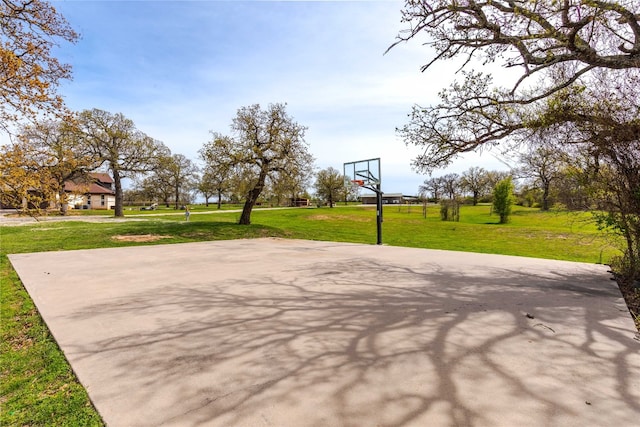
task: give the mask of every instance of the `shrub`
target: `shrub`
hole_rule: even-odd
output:
[[[513,189],[514,191],[514,187],[511,176],[497,183],[493,192],[493,211],[500,216],[500,225],[508,222],[514,200]]]

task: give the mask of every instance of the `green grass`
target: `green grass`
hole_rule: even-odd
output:
[[[2,286],[1,299],[2,320],[0,329],[2,334],[0,365],[2,379],[0,388],[2,412],[0,416],[0,425],[78,425],[89,426],[102,424],[100,418],[89,402],[86,392],[76,379],[69,365],[39,315],[32,301],[22,286],[15,272],[9,267],[7,257],[3,254],[0,259],[0,279]]]
[[[254,211],[251,226],[239,226],[235,224],[239,216],[237,212],[203,213],[216,210],[213,204],[209,209],[197,207],[188,223],[171,208],[151,212],[162,216],[138,217],[134,221],[95,223],[77,221],[43,222],[29,225],[0,227],[0,296],[1,300],[0,329],[2,336],[0,347],[0,370],[2,374],[0,385],[0,425],[56,425],[81,426],[102,425],[101,420],[43,322],[7,258],[7,254],[16,253],[202,241],[273,236],[277,237],[367,243],[376,243],[375,207],[348,207]],[[608,261],[617,251],[589,220],[591,215],[585,213],[547,212],[517,207],[509,224],[497,225],[497,215],[490,216],[490,206],[464,206],[461,211],[461,222],[440,222],[438,206],[429,206],[426,220],[422,216],[421,206],[385,206],[382,242],[389,245],[504,254],[595,263]],[[156,235],[165,237],[149,244],[117,240],[116,236]],[[128,216],[141,211],[125,211]],[[111,216],[111,211],[100,214]]]
[[[438,206],[428,207],[427,219],[423,219],[421,205],[409,207],[386,206],[384,211],[383,234],[383,243],[387,245],[513,255],[594,263],[607,263],[611,256],[618,253],[612,242],[600,233],[592,222],[590,213],[542,212],[536,209],[516,207],[510,223],[499,226],[497,215],[490,215],[490,206],[462,206],[460,222],[444,222],[440,220]],[[280,211],[276,214],[268,211],[255,212],[252,217],[254,223],[266,224],[283,230],[288,237],[310,239],[365,243],[376,243],[375,208],[340,207],[336,208],[307,209]]]

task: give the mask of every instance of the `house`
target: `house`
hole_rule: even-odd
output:
[[[307,207],[311,204],[309,199],[307,198],[290,198],[289,201],[289,205],[293,207]]]
[[[383,193],[382,200],[382,204],[399,204],[412,203],[417,199],[415,197],[403,195],[402,193]],[[376,204],[377,202],[376,194],[363,194],[361,197],[362,204]]]
[[[82,209],[112,209],[115,205],[115,192],[113,188],[113,180],[108,173],[89,173],[89,182],[81,181],[69,181],[65,182],[64,188],[68,195],[68,202],[69,208]]]

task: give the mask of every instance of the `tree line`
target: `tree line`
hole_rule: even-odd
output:
[[[179,202],[188,202],[194,190],[201,191],[206,200],[215,195],[219,204],[224,196],[245,203],[240,223],[249,224],[251,211],[266,191],[280,199],[286,196],[294,198],[306,191],[314,171],[313,158],[304,139],[306,128],[293,120],[286,111],[284,104],[273,104],[264,109],[257,105],[240,108],[231,125],[231,136],[215,132],[199,153],[204,165],[200,175],[197,165],[182,154],[171,153],[167,146],[136,128],[134,122],[122,114],[93,109],[75,113],[68,110],[57,90],[61,82],[71,78],[71,66],[60,62],[52,53],[53,48],[62,43],[77,43],[79,36],[64,17],[48,2],[40,0],[7,0],[0,3],[0,131],[11,137],[11,143],[0,147],[0,205],[19,206],[37,212],[42,208],[55,203],[64,215],[67,208],[66,181],[88,182],[91,171],[108,171],[113,178],[115,194],[115,216],[123,216],[124,179],[134,179],[134,187],[126,193],[128,197],[145,197],[178,207]]]
[[[174,153],[164,144],[139,130],[131,119],[99,109],[86,110],[57,121],[37,121],[23,126],[12,143],[0,148],[3,189],[0,193],[0,202],[4,205],[21,207],[36,214],[55,205],[63,216],[67,211],[69,194],[65,189],[65,182],[90,184],[92,171],[107,171],[114,180],[115,203],[114,216],[124,216],[124,201],[153,201],[177,208],[193,201],[195,193],[202,193],[208,206],[210,197],[216,197],[219,209],[223,199],[244,204],[239,224],[249,224],[252,210],[258,202],[267,200],[276,205],[283,205],[302,197],[310,198],[307,190],[314,179],[317,196],[333,205],[335,200],[346,197],[344,180],[337,170],[330,168],[316,172],[313,158],[304,139],[305,127],[299,124],[287,113],[285,104],[271,104],[263,110],[258,104],[240,108],[232,122],[230,136],[214,131],[199,151],[199,165],[182,154]],[[123,189],[123,179],[132,179],[131,189]]]

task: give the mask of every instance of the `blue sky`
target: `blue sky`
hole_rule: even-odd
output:
[[[430,49],[418,42],[400,45],[384,54],[404,25],[400,21],[401,0],[377,1],[83,1],[52,1],[82,37],[77,45],[62,45],[55,54],[73,66],[73,80],[64,83],[60,90],[72,110],[96,108],[123,114],[134,121],[139,129],[166,144],[173,151],[197,161],[197,152],[210,137],[210,130],[226,134],[238,108],[252,104],[287,103],[287,111],[297,122],[308,127],[306,140],[319,168],[331,166],[341,170],[343,162],[381,157],[383,191],[415,194],[424,177],[411,170],[410,161],[418,152],[415,147],[406,147],[394,130],[404,124],[413,104],[430,104],[437,101],[436,94],[454,78],[455,66],[444,64],[422,74],[419,67],[431,57]],[[491,169],[505,169],[495,158],[486,154],[462,159],[447,170],[461,172],[476,165]]]

